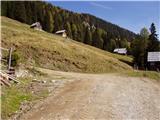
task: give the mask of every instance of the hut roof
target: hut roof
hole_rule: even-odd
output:
[[[63,33],[67,30],[59,30],[61,31],[57,31],[56,34]]]
[[[121,54],[126,54],[127,53],[127,49],[125,48],[115,48],[113,52],[115,52]]]

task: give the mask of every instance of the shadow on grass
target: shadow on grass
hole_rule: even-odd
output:
[[[132,67],[133,67],[133,63],[125,60],[119,59],[120,61],[125,63],[131,66]]]

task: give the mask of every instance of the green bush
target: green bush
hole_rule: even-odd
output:
[[[18,62],[20,58],[17,52],[13,52],[11,58],[11,66],[14,67],[18,65]]]

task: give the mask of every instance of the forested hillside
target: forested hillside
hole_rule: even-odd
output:
[[[101,19],[91,15],[87,14],[80,14],[65,10],[48,3],[40,1],[9,1],[2,1],[1,4],[1,12],[2,16],[6,16],[24,23],[31,24],[37,21],[39,21],[42,25],[43,30],[48,31],[46,32],[54,33],[59,30],[66,29],[69,37],[77,41],[85,43],[108,51],[113,51],[114,48],[119,47],[129,47],[129,45],[128,41],[132,41],[136,36],[137,35],[132,32],[113,24],[105,21]]]

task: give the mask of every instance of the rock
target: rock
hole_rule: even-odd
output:
[[[48,81],[43,80],[42,83],[46,83]]]
[[[57,81],[55,80],[51,80],[52,83],[55,83]]]

